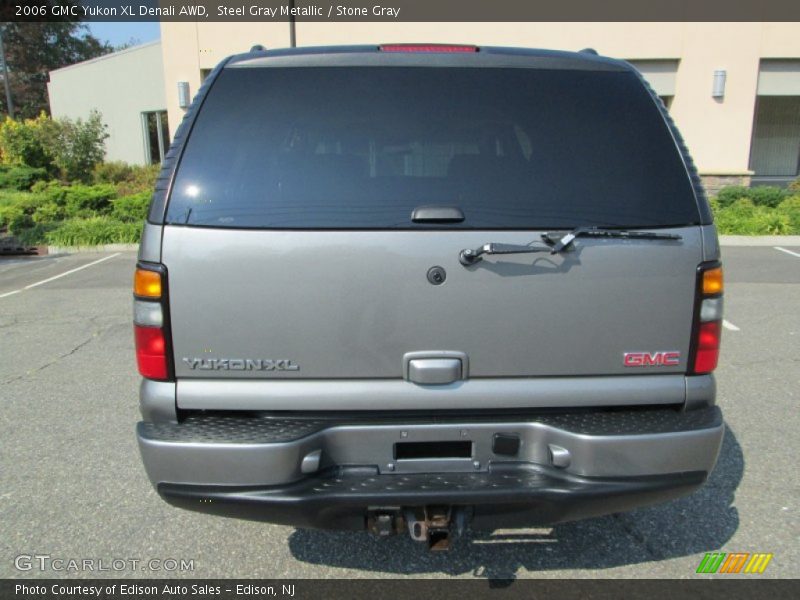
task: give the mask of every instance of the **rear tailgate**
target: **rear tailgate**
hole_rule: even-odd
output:
[[[372,408],[611,404],[683,401],[692,323],[696,270],[703,257],[698,208],[682,157],[652,97],[634,74],[622,67],[573,69],[533,68],[272,68],[260,66],[226,67],[212,87],[193,128],[174,180],[163,235],[162,260],[169,272],[169,297],[179,405],[207,408]],[[490,256],[468,268],[458,262],[459,251],[492,242],[526,244],[539,239],[544,231],[589,225],[679,233],[679,241],[578,239],[569,253]],[[421,386],[406,382],[409,352],[461,357],[461,382]],[[411,212],[425,204],[459,209],[465,217],[441,222],[414,222]],[[624,355],[632,352],[672,358],[625,365]],[[434,266],[444,270],[444,282],[431,282],[427,275]]]
[[[622,361],[625,352],[679,352],[678,364],[636,368],[635,372],[685,373],[692,322],[696,267],[702,260],[699,228],[669,230],[683,235],[681,242],[580,240],[575,251],[557,255],[490,256],[471,268],[459,264],[458,251],[492,241],[524,244],[537,237],[536,232],[275,232],[166,227],[162,257],[169,271],[173,340],[178,378],[360,379],[402,377],[403,357],[407,352],[441,350],[464,352],[469,358],[469,377],[524,377],[632,374]],[[432,266],[441,266],[447,274],[444,284],[432,285],[425,275]],[[270,370],[239,362],[248,359],[287,361]]]

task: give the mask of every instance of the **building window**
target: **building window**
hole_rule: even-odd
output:
[[[169,130],[167,112],[165,111],[142,112],[142,119],[145,143],[145,159],[148,164],[157,164],[162,163],[169,147]]]
[[[758,96],[754,122],[753,139],[751,148],[750,169],[755,173],[754,178],[774,178],[776,183],[781,183],[781,179],[790,180],[800,175],[800,96]]]

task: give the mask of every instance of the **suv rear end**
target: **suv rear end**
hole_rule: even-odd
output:
[[[227,59],[208,77],[176,134],[154,196],[140,251],[134,303],[143,420],[136,431],[148,476],[166,501],[188,509],[307,527],[369,529],[384,536],[407,529],[415,539],[443,547],[452,528],[546,524],[614,512],[682,495],[702,484],[714,466],[724,432],[712,375],[719,351],[722,283],[716,232],[693,165],[664,107],[630,65],[591,54],[491,48],[396,45],[252,52]]]

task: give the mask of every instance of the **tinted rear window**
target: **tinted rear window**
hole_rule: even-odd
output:
[[[307,68],[230,68],[223,71],[211,89],[194,126],[177,171],[166,219],[169,223],[236,228],[418,228],[411,220],[412,209],[426,205],[459,206],[466,220],[446,228],[516,229],[563,228],[586,225],[651,227],[696,224],[700,218],[686,169],[655,103],[633,73],[523,69],[427,68],[386,67]]]

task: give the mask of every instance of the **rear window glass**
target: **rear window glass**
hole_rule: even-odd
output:
[[[521,69],[364,67],[298,68],[227,68],[213,85],[196,120],[176,174],[167,213],[168,223],[233,228],[421,228],[410,220],[413,209],[427,205],[458,206],[466,218],[445,228],[517,229],[568,228],[584,225],[639,227],[678,226],[700,221],[689,178],[672,138],[651,97],[631,72]]]

